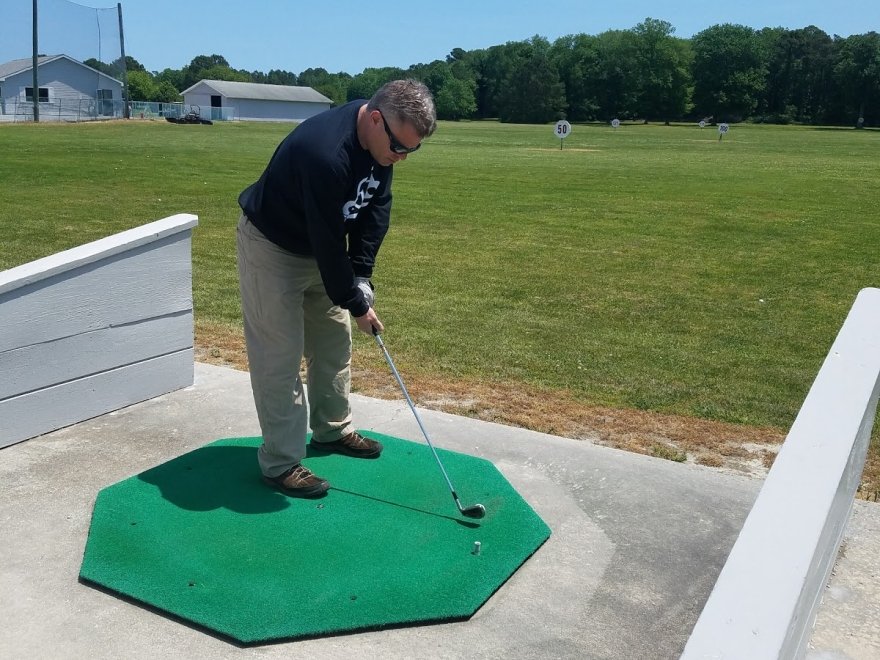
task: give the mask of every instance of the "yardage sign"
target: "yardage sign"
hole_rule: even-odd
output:
[[[554,131],[557,136],[561,139],[566,138],[571,132],[571,127],[570,123],[565,120],[560,120],[555,124]]]
[[[726,123],[721,123],[718,128],[719,133],[723,135],[724,134],[726,134],[729,130],[729,125]]]
[[[571,132],[571,127],[570,123],[564,120],[559,120],[555,125],[554,129],[554,133],[560,138],[560,149],[563,149],[564,140]]]

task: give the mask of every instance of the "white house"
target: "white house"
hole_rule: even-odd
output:
[[[65,54],[38,57],[38,95],[41,121],[62,120],[66,121],[118,117],[123,116],[123,83]],[[0,120],[27,119],[33,117],[33,58],[24,58],[0,64]]]
[[[332,101],[310,87],[291,86],[210,80],[202,80],[182,92],[185,106],[198,106],[202,117],[214,119],[233,119],[253,121],[279,121],[300,122],[331,107]]]

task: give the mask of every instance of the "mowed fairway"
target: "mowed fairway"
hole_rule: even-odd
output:
[[[549,126],[524,126],[481,123],[443,123],[423,149],[395,168],[393,225],[380,254],[375,277],[378,313],[387,325],[385,339],[404,378],[500,391],[522,393],[518,420],[546,430],[559,430],[541,411],[556,396],[582,405],[657,412],[783,430],[789,427],[859,289],[880,284],[880,131],[734,125],[721,142],[714,127],[645,125],[575,126],[563,149]],[[240,323],[234,243],[238,192],[257,177],[290,125],[237,123],[182,127],[160,121],[95,125],[0,125],[0,180],[0,270],[178,212],[194,212],[201,219],[194,236],[194,289],[199,343],[204,349],[238,335]],[[369,337],[356,340],[355,369],[389,379],[382,357]]]

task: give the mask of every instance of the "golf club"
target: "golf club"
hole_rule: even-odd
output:
[[[445,479],[460,513],[466,517],[475,518],[484,518],[486,511],[482,504],[477,504],[467,507],[462,507],[453,485],[432,443],[413,402],[410,397],[401,377],[397,370],[389,353],[377,330],[373,327],[373,335],[396,379],[409,406],[412,411],[421,430]]]

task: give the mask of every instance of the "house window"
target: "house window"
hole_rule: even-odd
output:
[[[49,92],[48,88],[40,87],[39,90],[39,103],[49,103]],[[33,102],[33,87],[26,87],[25,89],[26,101],[29,102]]]

